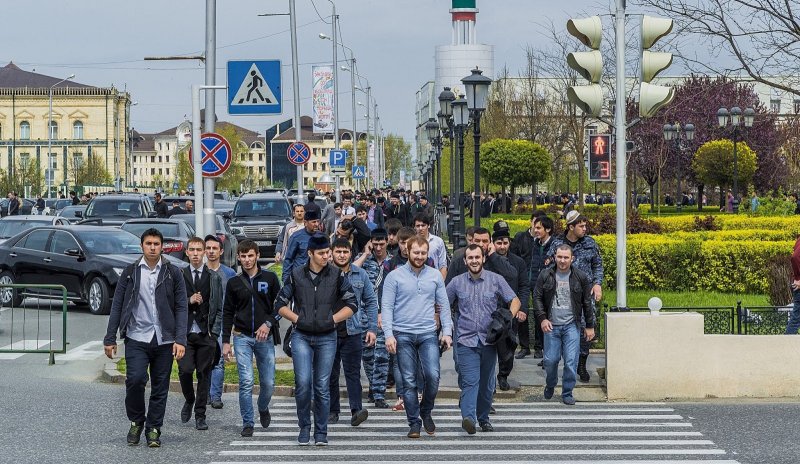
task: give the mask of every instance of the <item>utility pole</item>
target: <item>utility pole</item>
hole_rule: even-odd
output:
[[[209,133],[214,132],[215,126],[215,93],[214,89],[216,72],[216,0],[206,0],[205,60],[205,85],[207,89],[205,95],[205,109],[204,132]],[[203,221],[206,232],[212,234],[216,232],[216,213],[214,207],[215,178],[203,178],[204,199],[203,204]],[[202,150],[193,151],[195,158],[202,159]],[[231,152],[229,156],[235,156]]]
[[[625,76],[625,6],[626,0],[616,0],[616,14],[615,18],[616,30],[616,102],[615,106],[616,168],[616,228],[617,301],[617,308],[627,308],[627,303],[627,199],[627,156],[625,148],[626,134],[626,112],[625,97],[626,93]]]
[[[293,86],[295,141],[302,141],[300,118],[299,71],[297,37],[296,12],[295,6],[296,0],[289,0],[290,18],[290,27],[292,58]],[[298,198],[297,203],[301,204],[305,204],[305,200],[303,196],[303,165],[297,165],[297,182]]]

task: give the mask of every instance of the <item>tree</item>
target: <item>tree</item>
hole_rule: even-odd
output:
[[[746,74],[756,81],[795,95],[800,95],[800,24],[797,11],[797,1],[759,0],[637,0],[640,4],[675,20],[676,31],[671,34],[673,50],[680,51],[675,56],[683,59],[689,69],[696,72],[726,75],[735,74]],[[711,56],[688,55],[691,50],[708,50]]]
[[[727,139],[705,142],[697,151],[692,162],[692,168],[699,182],[708,185],[716,185],[720,187],[720,191],[733,185],[734,175],[734,165],[733,142]],[[757,163],[756,153],[743,141],[736,144],[737,155],[736,159],[738,171],[738,185],[740,194],[747,191],[746,187],[752,179],[756,171]]]
[[[409,173],[411,168],[411,145],[398,135],[389,133],[385,138],[384,142],[385,164],[385,177],[395,185],[399,182],[399,176],[400,170],[405,170],[406,173]]]
[[[101,160],[99,156],[89,156],[87,160],[79,166],[77,168],[75,172],[76,185],[84,186],[87,185],[107,185],[112,183],[113,179],[111,174],[106,168],[105,163]]]
[[[502,193],[506,193],[506,187],[511,188],[512,202],[517,187],[539,183],[547,180],[550,174],[551,162],[550,154],[539,144],[525,140],[494,139],[481,145],[480,162],[481,175],[489,182],[500,186]]]

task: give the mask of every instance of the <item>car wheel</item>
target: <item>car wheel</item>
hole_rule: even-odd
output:
[[[90,313],[97,315],[104,315],[110,313],[111,299],[109,287],[105,280],[101,277],[94,277],[90,282],[87,288],[87,303]]]
[[[21,289],[15,289],[6,286],[15,284],[14,276],[10,271],[5,271],[0,274],[0,306],[8,306],[17,307],[21,305],[24,299],[24,298],[21,294]]]

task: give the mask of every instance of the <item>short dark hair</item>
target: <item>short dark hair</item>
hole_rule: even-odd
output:
[[[163,235],[158,229],[154,228],[149,228],[143,232],[141,236],[141,244],[143,245],[146,237],[158,237],[161,243],[163,244],[164,240]]]
[[[539,223],[541,224],[543,228],[549,232],[553,232],[552,231],[554,227],[554,221],[548,216],[544,215],[539,217],[534,220],[534,224]]]
[[[562,243],[562,244],[558,246],[554,252],[554,255],[557,251],[561,250],[564,251],[569,250],[572,256],[573,255],[574,255],[573,249],[570,245],[566,243]]]
[[[465,232],[466,236],[470,236],[474,235],[475,231],[478,228],[475,226],[471,226],[467,228],[466,228]]]
[[[338,203],[334,203],[334,209],[338,208],[342,208],[342,206],[343,206],[341,202],[336,202]]]
[[[488,229],[487,229],[483,227],[476,227],[473,231],[473,236],[476,235],[491,235]]]
[[[571,226],[576,226],[582,223],[588,223],[588,219],[589,218],[582,214],[575,219],[570,223],[566,225],[566,229],[569,230]]]
[[[196,236],[194,236],[190,238],[187,243],[187,247],[193,243],[200,243],[203,247],[204,249],[205,245],[205,241],[201,238]]]
[[[484,253],[482,247],[476,244],[471,244],[466,247],[465,254],[466,256],[466,251],[469,251],[480,250],[482,257]]]
[[[533,211],[533,212],[530,219],[533,220],[539,217],[545,216],[547,215],[545,211],[538,209],[537,209]]]
[[[397,235],[398,242],[403,241],[405,241],[412,237],[416,235],[416,231],[413,228],[409,227],[403,227],[397,232],[396,236]]]
[[[331,244],[331,249],[342,248],[346,248],[350,250],[352,250],[352,246],[348,240],[343,238],[338,238]]]
[[[308,193],[307,197],[309,201],[313,201],[316,197],[316,194],[313,190]]]
[[[417,213],[414,217],[413,223],[415,226],[417,222],[421,222],[429,226],[430,226],[431,223],[430,218],[427,214],[420,212],[422,213]]]
[[[367,213],[367,209],[364,206],[360,205],[356,207],[355,210],[356,213],[362,212]]]
[[[370,235],[372,241],[373,240],[387,240],[388,236],[387,232],[385,229],[381,228],[377,228],[373,229]]]
[[[306,207],[304,205],[299,203],[295,203],[293,206],[293,211],[299,207],[304,208]]]
[[[387,231],[388,235],[397,235],[398,231],[403,227],[402,223],[399,219],[395,218],[390,218],[385,221],[384,226]]]
[[[254,250],[258,256],[260,253],[259,248],[255,241],[250,239],[246,239],[239,242],[237,248],[237,255],[240,254],[247,253]]]

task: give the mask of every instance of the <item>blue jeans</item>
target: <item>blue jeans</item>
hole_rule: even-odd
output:
[[[314,409],[315,440],[327,438],[327,424],[330,407],[330,377],[337,346],[337,335],[336,330],[326,334],[315,334],[305,333],[295,329],[292,333],[292,357],[295,374],[295,395],[297,408],[298,424],[301,429],[310,428],[311,420],[312,392]]]
[[[788,334],[797,334],[800,327],[800,289],[794,289],[793,292],[793,308],[790,314],[785,333]]]
[[[389,365],[389,354],[385,345],[385,335],[382,329],[378,329],[376,340],[376,344],[372,347],[365,347],[363,351],[363,360],[364,370],[370,385],[370,392],[375,400],[381,399],[385,399],[386,386],[388,377]]]
[[[259,373],[260,391],[257,404],[259,412],[268,410],[270,401],[274,391],[275,367],[275,351],[273,339],[271,335],[263,342],[257,342],[255,338],[250,337],[240,334],[233,334],[232,343],[236,357],[239,379],[239,403],[243,426],[254,426],[253,400],[252,395],[254,374],[253,369],[253,356],[255,355],[257,368]]]
[[[572,323],[553,327],[553,331],[544,333],[544,365],[546,373],[546,386],[553,389],[557,383],[557,372],[559,363],[563,355],[564,361],[562,384],[562,398],[571,397],[576,383],[577,364],[580,347],[580,330],[576,324]]]
[[[495,385],[495,369],[497,362],[497,351],[495,345],[483,345],[479,343],[478,347],[469,347],[459,344],[455,345],[460,365],[459,376],[459,386],[461,390],[460,399],[460,405],[462,418],[470,418],[475,422],[482,423],[489,422],[489,412],[491,407]]]
[[[221,397],[223,392],[224,374],[225,359],[221,355],[219,361],[212,369],[210,391],[209,397],[211,401],[221,401]],[[222,338],[220,335],[218,342],[220,353],[222,348]]]
[[[403,382],[403,395],[406,415],[410,426],[420,426],[422,417],[430,416],[432,411],[439,386],[440,374],[440,363],[438,337],[435,331],[422,334],[415,334],[396,332],[395,336],[397,343],[397,362]],[[423,386],[418,385],[417,374],[420,367],[423,373]],[[421,388],[423,392],[421,405],[418,397],[418,393]]]
[[[330,412],[338,414],[341,412],[339,389],[339,382],[340,366],[344,369],[350,412],[360,411],[363,407],[362,403],[361,366],[364,334],[357,334],[344,337],[337,337],[337,348],[330,376]]]

